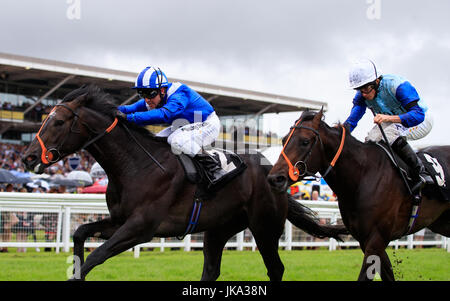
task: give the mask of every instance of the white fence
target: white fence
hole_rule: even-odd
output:
[[[0,211],[1,215],[0,226],[0,247],[35,248],[55,248],[56,252],[69,252],[73,246],[72,235],[79,225],[108,215],[104,195],[16,193],[0,192]],[[285,230],[280,240],[280,247],[289,250],[303,248],[327,247],[331,251],[340,248],[346,248],[359,247],[359,243],[350,236],[346,237],[344,242],[338,242],[333,239],[317,239],[294,227],[287,220]],[[150,242],[138,245],[133,249],[137,258],[142,248],[157,248],[163,251],[167,248],[182,248],[186,251],[203,248],[203,234],[186,235],[183,241],[173,238],[155,238]],[[423,236],[413,235],[391,242],[390,246],[396,248],[404,246],[410,249],[420,246],[434,246],[445,248],[450,252],[450,239],[427,230]],[[305,201],[299,201],[317,212],[321,222],[335,224],[340,222],[340,215],[337,202]],[[246,229],[236,235],[227,242],[224,248],[240,250],[256,250],[256,245],[250,231]],[[92,239],[85,243],[86,248],[96,248],[103,242],[99,240]],[[34,240],[28,241],[31,234]]]

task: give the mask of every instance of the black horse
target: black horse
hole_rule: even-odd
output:
[[[79,88],[68,94],[60,104],[56,105],[43,124],[37,136],[31,143],[23,156],[23,161],[28,169],[40,173],[53,163],[85,147],[106,171],[109,181],[106,197],[110,218],[80,226],[74,234],[74,254],[81,260],[81,280],[92,269],[106,260],[138,244],[150,241],[154,237],[171,237],[183,235],[190,218],[196,186],[186,180],[183,168],[171,150],[166,138],[157,137],[144,128],[114,118],[117,107],[109,100],[109,96],[93,86]],[[321,226],[307,209],[288,197],[287,193],[273,193],[265,178],[272,166],[261,165],[262,155],[242,155],[248,168],[218,191],[213,199],[204,201],[196,232],[204,232],[204,263],[202,280],[215,280],[219,277],[222,251],[229,238],[248,227],[251,231],[267,268],[270,280],[281,280],[285,269],[278,255],[278,242],[283,230],[286,217],[296,226],[317,237],[333,237],[339,239],[339,234],[347,233],[344,227]],[[84,241],[93,236],[107,240],[90,254],[84,263]],[[145,152],[157,159],[152,161]],[[145,151],[137,145],[137,141],[144,147]]]
[[[319,172],[337,195],[342,218],[345,225],[354,238],[358,240],[364,255],[364,259],[358,280],[372,280],[376,262],[380,263],[380,275],[383,280],[395,280],[391,264],[385,249],[391,241],[400,238],[406,234],[412,209],[412,198],[398,172],[384,151],[373,143],[362,143],[350,135],[348,131],[341,125],[330,127],[322,120],[322,110],[318,113],[304,112],[291,131],[283,140],[284,149],[268,176],[269,181],[274,188],[282,191],[294,180],[301,180],[304,176]],[[450,236],[450,203],[445,201],[433,188],[423,188],[424,195],[419,215],[410,233],[414,233],[425,227],[445,236]],[[442,160],[447,167],[450,165],[450,146],[435,146],[423,150]]]

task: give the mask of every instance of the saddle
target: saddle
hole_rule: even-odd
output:
[[[220,164],[220,170],[221,178],[213,182],[211,178],[209,177],[204,165],[200,164],[196,159],[184,154],[176,155],[183,168],[187,179],[190,183],[197,184],[197,189],[195,195],[196,198],[204,200],[214,197],[215,193],[240,174],[245,170],[247,166],[243,160],[236,154],[227,150],[217,149],[212,149],[204,151],[216,159]]]
[[[422,162],[426,170],[430,175],[434,182],[432,185],[427,185],[422,189],[423,193],[438,199],[443,199],[446,201],[450,201],[450,188],[446,181],[450,176],[449,172],[445,165],[440,163],[437,155],[423,150],[416,153]],[[394,155],[398,164],[397,166],[390,152],[387,145],[384,141],[380,141],[375,144],[380,147],[385,151],[393,165],[401,171],[411,185],[412,179],[412,170],[394,151]]]

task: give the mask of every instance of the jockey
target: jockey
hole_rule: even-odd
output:
[[[412,191],[416,191],[426,184],[432,184],[433,180],[426,172],[423,164],[407,141],[420,139],[428,134],[431,130],[433,121],[424,100],[420,98],[415,88],[405,78],[396,75],[382,74],[372,61],[366,60],[357,63],[351,68],[349,75],[350,87],[356,91],[350,115],[344,123],[352,131],[365,113],[367,106],[375,111],[374,123],[378,124],[367,134],[366,141],[378,142],[383,138],[378,125],[381,125],[392,148],[408,166],[412,167],[414,171],[413,179],[414,183]]]
[[[174,83],[169,83],[166,76],[159,68],[147,67],[137,76],[134,87],[141,99],[130,105],[118,106],[117,116],[130,122],[140,125],[160,124],[164,123],[172,125],[157,134],[157,136],[166,137],[175,155],[183,153],[194,158],[205,167],[208,176],[211,182],[218,180],[221,175],[220,171],[221,167],[220,162],[206,152],[202,152],[203,147],[212,144],[219,135],[221,123],[212,106],[198,93],[186,85],[178,82]]]

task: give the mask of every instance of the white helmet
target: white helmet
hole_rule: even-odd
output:
[[[381,74],[380,70],[377,70],[376,65],[370,60],[367,59],[356,62],[351,68],[349,72],[349,78],[350,88],[353,89],[361,87],[368,83],[375,81]]]

